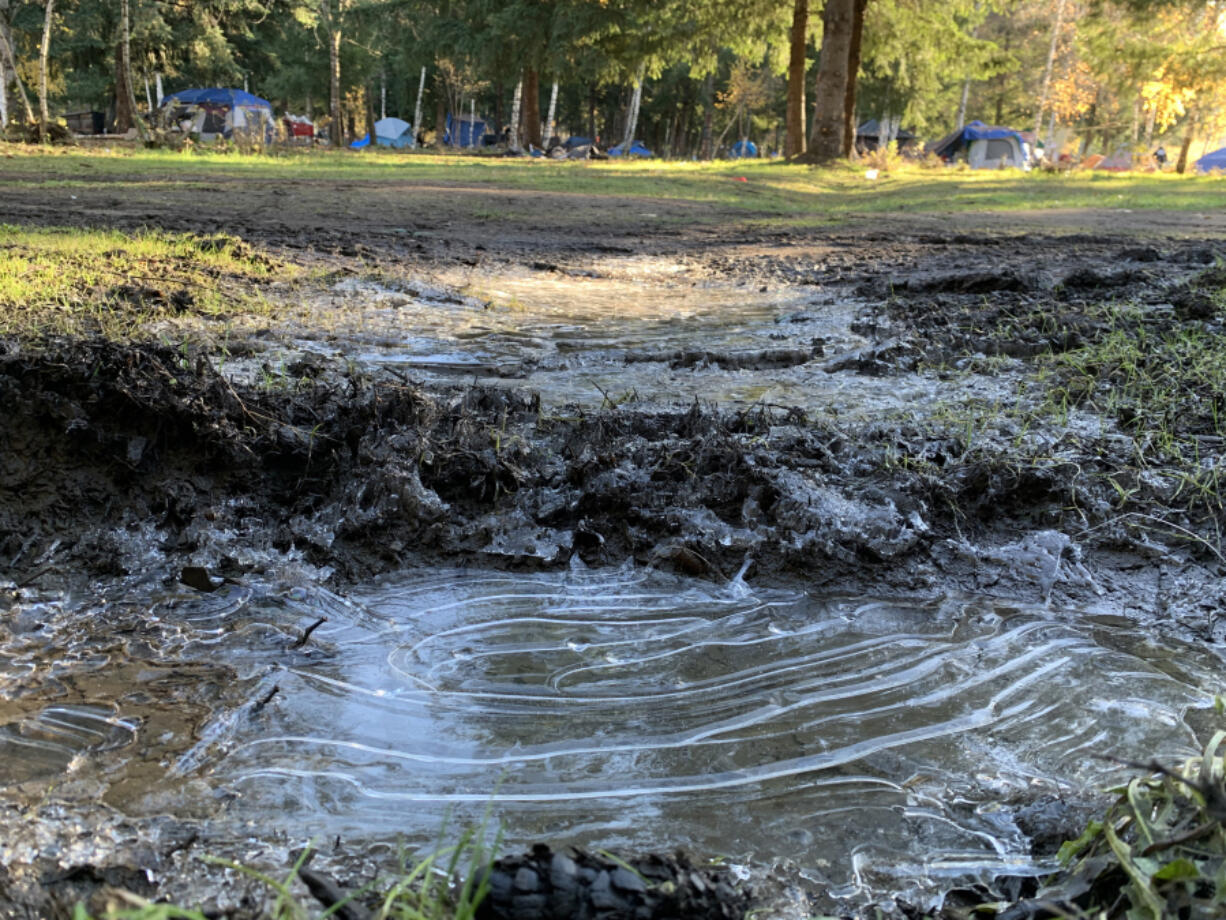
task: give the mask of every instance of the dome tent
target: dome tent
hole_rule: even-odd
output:
[[[159,111],[159,124],[168,129],[178,128],[186,133],[196,135],[203,141],[212,141],[218,137],[271,143],[276,133],[271,103],[243,90],[218,88],[184,90],[165,96]]]
[[[394,117],[387,117],[373,123],[376,143],[380,146],[398,148],[415,147],[415,136],[411,126],[407,121]]]
[[[1005,127],[989,126],[979,121],[974,121],[957,130],[931,145],[929,152],[948,162],[963,156],[970,168],[1017,168],[1029,171],[1028,147],[1020,132]]]
[[[641,140],[634,140],[625,155],[632,157],[652,158],[655,155],[645,146]],[[607,151],[609,157],[619,157],[623,155],[623,144],[618,144]]]
[[[1197,160],[1195,164],[1196,170],[1201,173],[1209,173],[1215,170],[1226,171],[1226,147],[1224,147],[1206,154]]]

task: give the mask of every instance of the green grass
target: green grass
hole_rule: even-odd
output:
[[[24,228],[0,224],[0,334],[47,334],[100,333],[112,337],[126,337],[149,321],[187,314],[217,318],[237,313],[265,313],[268,307],[253,285],[268,278],[274,263],[234,238],[226,236],[202,237],[155,232],[128,233],[70,228]],[[294,269],[277,265],[279,276],[294,276]]]
[[[876,180],[865,179],[864,165],[842,164],[820,169],[768,161],[728,162],[601,161],[567,162],[393,151],[288,150],[269,154],[216,153],[114,148],[110,151],[78,148],[48,152],[22,146],[0,144],[0,177],[10,184],[53,187],[92,186],[103,180],[117,189],[167,182],[202,183],[293,180],[302,183],[319,182],[518,191],[717,206],[722,215],[820,224],[854,215],[1102,210],[1207,212],[1226,206],[1226,183],[1220,177],[1079,172],[1051,174],[936,168],[907,165]],[[715,219],[698,211],[695,220]]]
[[[1201,755],[1171,770],[1158,764],[1145,764],[1149,776],[1136,778],[1114,791],[1118,798],[1100,819],[1091,822],[1079,839],[1064,843],[1058,857],[1066,870],[1051,879],[1038,898],[1049,902],[1058,916],[1138,920],[1162,920],[1169,917],[1205,918],[1226,916],[1226,762],[1219,754],[1226,732],[1217,732]]]
[[[264,915],[273,920],[305,920],[332,916],[351,900],[374,905],[369,912],[373,920],[473,920],[489,889],[489,869],[501,837],[501,831],[489,842],[483,828],[466,830],[454,845],[437,847],[429,856],[389,878],[376,881],[359,890],[346,893],[344,899],[328,908],[296,897],[294,887],[298,875],[312,854],[305,848],[283,879],[243,864],[207,856],[205,863],[230,869],[266,887],[273,903],[264,905]],[[127,892],[112,892],[111,904],[95,916],[80,902],[75,908],[72,920],[206,920],[199,908],[150,901]]]

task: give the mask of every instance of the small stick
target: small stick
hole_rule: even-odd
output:
[[[255,703],[251,710],[253,714],[259,713],[274,697],[278,693],[280,689],[278,685],[274,685],[271,689],[265,696]]]
[[[307,627],[300,638],[289,647],[293,650],[304,646],[313,632],[320,626],[327,621],[327,617],[321,617],[315,622]]]

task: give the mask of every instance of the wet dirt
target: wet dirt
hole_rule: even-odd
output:
[[[209,329],[186,344],[4,341],[0,351],[0,574],[3,584],[3,827],[43,823],[7,845],[0,903],[12,916],[42,916],[112,887],[172,895],[213,890],[213,905],[236,916],[258,913],[256,887],[192,858],[196,849],[285,866],[302,837],[324,830],[329,792],[271,781],[303,758],[289,740],[347,719],[326,708],[321,673],[345,671],[340,629],[372,631],[353,645],[398,660],[368,619],[403,574],[456,570],[523,580],[628,571],[679,580],[673,594],[737,590],[894,605],[884,644],[939,627],[951,603],[970,605],[946,624],[972,644],[948,659],[1026,658],[1031,633],[1059,649],[1084,648],[1087,674],[1144,672],[1156,688],[1123,707],[1071,712],[1056,749],[1016,725],[950,764],[907,748],[845,770],[806,761],[796,775],[867,784],[879,794],[887,859],[847,838],[831,853],[804,854],[841,833],[793,817],[839,811],[844,791],[812,787],[807,801],[753,773],[837,747],[790,683],[767,692],[762,705],[790,713],[760,740],[691,776],[738,772],[774,810],[731,819],[756,829],[752,845],[756,904],[783,915],[859,908],[902,892],[931,907],[959,879],[1031,874],[1077,824],[1112,771],[1091,756],[1179,756],[1204,741],[1223,631],[1221,509],[1187,501],[1161,469],[1138,476],[1122,506],[1116,477],[1131,461],[1124,422],[1077,411],[1024,425],[1005,407],[1033,408],[1036,360],[1099,340],[1114,328],[1103,303],[1135,304],[1147,332],[1188,327],[1222,333],[1211,270],[1226,248],[1206,221],[1170,213],[1123,232],[1114,213],[866,221],[828,230],[746,230],[664,201],[646,228],[602,203],[466,189],[333,188],[290,182],[228,188],[211,211],[187,204],[198,188],[5,190],[6,221],[235,233],[250,245],[327,272],[326,280],[269,319]],[[645,902],[616,863],[563,863],[539,850],[507,866],[490,907],[512,917],[599,886],[606,916],[639,915]],[[479,693],[483,681],[572,672],[583,653],[546,629],[532,646],[464,671],[472,648],[420,645],[411,673],[448,693]],[[620,775],[631,790],[688,774],[646,757],[609,767],[552,747],[538,786],[571,796]],[[322,868],[356,888],[390,846],[337,791]],[[642,851],[650,841],[596,820],[585,836],[558,818],[537,820],[515,837]],[[486,757],[498,725],[471,713],[468,728],[432,729],[442,760]],[[522,740],[511,789],[528,789],[537,745],[631,729],[560,722],[555,739]],[[685,803],[644,799],[647,832],[687,826]],[[597,696],[666,680],[591,665]],[[1058,771],[1002,774],[999,759],[972,782],[973,759],[1003,753]],[[965,840],[1006,840],[1002,862],[976,876]],[[295,828],[261,834],[253,823],[299,808],[308,814]],[[667,869],[697,899],[736,877],[687,882],[690,866]],[[364,204],[381,194],[396,212],[386,227],[371,229]],[[755,797],[708,791],[708,806],[736,815]],[[770,636],[799,658],[827,654],[778,629]],[[719,822],[673,839],[709,853]],[[388,766],[378,757],[350,761],[364,788]],[[481,770],[461,791],[484,803],[497,777]],[[973,432],[961,420],[968,405],[1003,408]],[[766,666],[722,652],[723,679]],[[915,730],[926,691],[911,688],[901,707]],[[980,635],[968,624],[1003,605],[1014,611]],[[476,623],[471,644],[495,649],[509,640]],[[846,642],[872,625],[869,614],[845,613]],[[1021,681],[1061,694],[1041,664]],[[651,661],[651,625],[625,640]],[[889,732],[844,713],[865,734],[849,748]],[[1221,445],[1204,431],[1205,463],[1221,464]],[[474,215],[496,205],[515,213],[496,225]],[[795,862],[782,881],[765,871],[782,857]],[[701,761],[701,742],[686,741],[677,757]],[[344,744],[371,746],[356,720]],[[635,631],[633,604],[615,619]],[[828,622],[811,609],[792,624]]]

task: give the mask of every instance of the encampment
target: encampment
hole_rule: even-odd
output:
[[[449,113],[446,117],[446,129],[443,139],[443,143],[448,146],[473,147],[481,146],[487,129],[486,120],[469,115],[463,115],[456,117]]]
[[[857,127],[855,142],[858,151],[865,152],[879,149],[881,145],[881,125],[876,119],[870,119]],[[892,140],[896,142],[898,151],[917,141],[917,136],[910,131],[900,128],[892,134]]]
[[[186,89],[166,96],[159,111],[159,122],[164,128],[181,130],[206,142],[221,138],[271,143],[275,135],[275,125],[271,103],[242,90],[219,88]]]
[[[1226,171],[1226,147],[1224,147],[1206,154],[1196,161],[1195,166],[1197,172],[1204,173],[1208,173],[1217,170]]]
[[[949,162],[962,157],[971,168],[1017,168],[1026,170],[1030,168],[1026,144],[1020,132],[1008,128],[986,125],[979,121],[975,121],[935,142],[928,151]]]
[[[1117,172],[1126,172],[1132,170],[1134,166],[1134,160],[1132,151],[1122,148],[1101,159],[1093,168],[1099,170]]]
[[[376,143],[380,146],[398,148],[415,147],[415,136],[411,125],[402,119],[394,117],[388,117],[374,122],[374,127]]]
[[[740,140],[733,145],[729,153],[729,158],[756,158],[758,155],[758,149],[754,142],[747,140]]]
[[[626,153],[627,156],[649,158],[655,156],[640,140],[634,140]],[[607,151],[609,157],[619,157],[623,155],[623,145],[619,144],[611,148]]]

